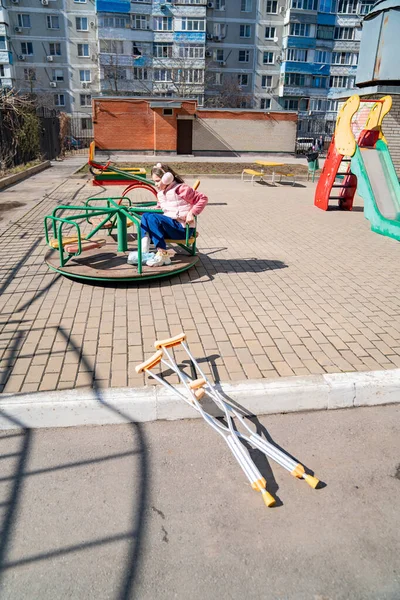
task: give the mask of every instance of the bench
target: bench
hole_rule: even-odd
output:
[[[93,249],[100,248],[106,244],[106,239],[102,238],[94,238],[89,240],[81,239],[81,248],[82,252],[87,251]],[[70,237],[66,237],[62,239],[62,243],[63,247],[67,253],[72,254],[76,254],[79,248],[78,245],[78,236],[72,236]],[[58,239],[52,239],[49,243],[52,248],[57,249],[59,248]]]
[[[293,184],[293,187],[296,183],[296,175],[291,173],[287,173],[277,172],[275,174],[280,176],[278,183],[281,183],[282,181],[282,177],[293,178],[292,186]]]
[[[182,239],[178,240],[174,239],[165,239],[165,242],[169,244],[184,244],[186,243],[186,239]],[[193,245],[199,235],[198,231],[194,233],[196,234],[188,238],[188,245]]]
[[[244,182],[250,182],[250,180],[254,186],[254,181],[255,177],[260,177],[259,182],[264,181],[264,172],[262,171],[258,171],[251,169],[245,169],[242,171],[241,180]],[[244,179],[245,174],[246,175],[252,176],[248,179]]]

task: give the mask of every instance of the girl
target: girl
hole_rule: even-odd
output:
[[[203,194],[196,191],[183,182],[182,178],[166,165],[159,163],[152,168],[151,175],[157,189],[158,202],[157,207],[162,209],[164,213],[144,213],[141,221],[142,253],[149,252],[150,242],[153,242],[157,250],[155,257],[147,262],[147,266],[155,266],[170,265],[171,261],[167,252],[165,239],[171,238],[184,240],[186,236],[185,224],[194,225],[194,217],[202,212],[209,199]],[[194,228],[190,227],[191,236]]]

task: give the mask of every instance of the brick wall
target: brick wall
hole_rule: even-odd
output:
[[[400,177],[400,94],[390,94],[392,97],[392,107],[388,114],[384,118],[382,125],[382,131],[387,141],[389,150],[398,176]],[[371,95],[361,96],[361,101],[363,98],[370,99],[381,99],[386,94],[377,94],[375,95]]]
[[[238,152],[294,152],[297,123],[297,113],[268,113],[262,112],[197,110],[195,101],[183,101],[180,109],[175,107],[173,116],[164,116],[162,108],[150,108],[150,99],[117,98],[93,99],[93,113],[94,135],[96,148],[102,150],[123,150],[137,152],[167,152],[176,153],[177,145],[177,118],[196,116],[193,122],[193,154],[230,154]]]

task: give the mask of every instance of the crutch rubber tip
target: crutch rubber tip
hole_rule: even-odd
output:
[[[135,367],[135,372],[140,373],[149,369],[150,369],[158,364],[161,360],[163,355],[163,351],[162,350],[158,350],[155,354],[146,361],[140,364]]]
[[[156,349],[167,348],[175,346],[180,344],[184,341],[186,340],[186,335],[183,331],[182,333],[170,338],[162,340],[157,340],[154,344]]]
[[[318,485],[319,484],[319,480],[315,477],[308,474],[305,474],[303,477],[304,479],[308,484],[311,487],[315,489]]]
[[[269,507],[275,505],[276,501],[272,495],[268,492],[265,489],[264,492],[262,494],[263,500],[266,506]]]
[[[263,491],[265,488],[266,484],[266,480],[263,478],[260,479],[255,481],[251,484],[252,489],[256,491]]]
[[[293,476],[299,478],[303,478],[305,473],[305,470],[303,466],[300,463],[296,465],[295,469],[292,470],[291,473]]]

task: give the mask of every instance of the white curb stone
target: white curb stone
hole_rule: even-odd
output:
[[[150,386],[142,388],[113,388],[95,391],[90,388],[26,394],[4,394],[0,396],[0,429],[13,429],[17,427],[37,428],[111,424],[192,418],[201,416],[194,409],[168,390],[160,386]],[[400,403],[400,369],[385,371],[329,374],[305,377],[291,377],[272,380],[253,380],[223,384],[220,389],[233,403],[242,408],[244,413],[256,415],[302,411],[334,409],[395,403]],[[214,404],[208,403],[203,405],[211,414],[220,415]]]

